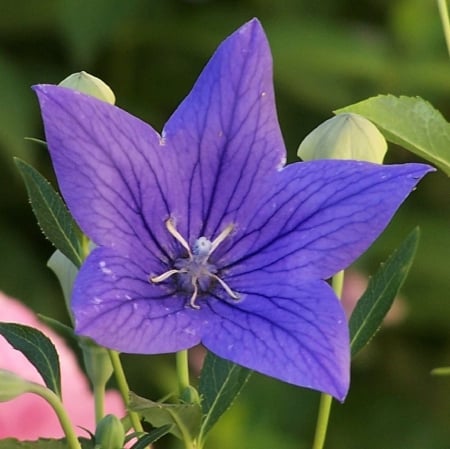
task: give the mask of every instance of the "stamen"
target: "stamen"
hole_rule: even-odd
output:
[[[239,294],[233,291],[221,278],[216,275],[212,273],[208,274],[217,281],[218,281],[228,295],[233,299],[237,300],[240,298]]]
[[[181,245],[188,252],[188,257],[183,257],[175,259],[172,266],[176,266],[159,275],[149,277],[149,281],[153,283],[158,283],[163,282],[175,275],[181,275],[178,280],[180,289],[191,292],[189,302],[189,306],[196,310],[201,308],[196,302],[200,293],[208,292],[210,284],[210,279],[217,281],[224,290],[228,296],[235,300],[240,298],[239,294],[233,291],[228,284],[224,281],[216,274],[218,271],[214,264],[208,262],[208,258],[217,248],[232,232],[234,228],[234,224],[230,224],[220,232],[212,243],[205,235],[200,237],[195,241],[192,251],[189,244],[177,230],[173,219],[169,218],[164,222],[168,231]]]
[[[154,276],[149,278],[152,283],[159,283],[164,281],[175,274],[186,272],[186,270],[185,270],[171,269],[173,270],[168,270],[167,272],[160,274],[162,275]]]
[[[211,244],[211,247],[209,251],[209,255],[211,255],[216,248],[228,237],[233,230],[234,226],[231,222],[216,238]]]
[[[173,222],[172,218],[169,218],[165,223],[168,230],[171,235],[188,251],[189,256],[192,256],[191,250],[188,243],[187,242],[177,230]]]
[[[190,303],[189,303],[191,307],[198,310],[199,308],[200,310],[200,306],[195,303],[196,297],[197,299],[198,291],[197,280],[193,280],[192,283],[194,290],[192,295],[190,299]]]

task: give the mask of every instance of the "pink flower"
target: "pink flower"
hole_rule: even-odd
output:
[[[0,292],[0,320],[4,322],[16,322],[34,327],[42,331],[54,344],[60,357],[62,384],[63,402],[76,430],[79,435],[86,436],[86,432],[81,427],[95,431],[95,418],[93,397],[87,379],[79,367],[74,355],[61,337],[40,322],[32,311],[18,301],[8,297]],[[25,394],[9,402],[0,403],[0,439],[12,437],[22,440],[31,440],[41,438],[59,438],[64,436],[57,418],[52,408],[41,398],[32,394]],[[20,352],[15,350],[0,336],[0,368],[12,371],[29,380],[40,383],[44,383],[36,370]],[[109,391],[106,395],[105,406],[105,413],[113,413],[120,417],[125,414],[125,408],[117,391]]]

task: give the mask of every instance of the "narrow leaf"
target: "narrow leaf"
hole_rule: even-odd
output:
[[[21,352],[37,370],[45,382],[45,385],[61,398],[61,384],[59,358],[53,343],[40,331],[31,327],[20,324],[12,323],[2,323],[0,325],[0,333],[11,345],[15,349]]]
[[[403,147],[434,164],[450,176],[450,125],[438,110],[429,103],[418,97],[408,97],[404,96],[396,97],[392,95],[379,95],[335,111],[335,113],[352,112],[362,115],[374,123],[382,132],[388,140]]]
[[[144,418],[144,419],[155,427],[161,427],[166,425],[170,425],[169,432],[180,439],[184,439],[186,431],[191,439],[196,437],[200,426],[201,412],[200,408],[198,404],[171,404],[156,402],[140,397],[133,393],[130,393],[130,398],[129,409],[136,412]]]
[[[380,268],[370,281],[367,289],[358,302],[350,318],[349,326],[350,328],[351,350],[352,356],[356,355],[370,340],[376,333],[406,278],[412,264],[418,244],[419,236],[419,229],[415,228],[407,237],[400,246],[388,259]]]
[[[203,413],[202,422],[200,433],[200,439],[204,438],[223,413],[230,407],[235,399],[242,389],[249,378],[251,371],[226,360],[220,358],[208,351],[202,370],[199,386],[199,390],[202,400],[201,404]]]
[[[130,449],[144,449],[151,444],[155,442],[159,439],[165,435],[170,432],[172,425],[166,425],[161,427],[160,427],[153,430],[141,437]]]
[[[36,143],[47,148],[47,142],[44,140],[38,138],[30,137],[25,137],[24,139],[28,141]]]
[[[47,180],[35,169],[32,166],[21,160],[16,158],[15,162],[25,182],[29,197],[34,213],[45,236],[65,255],[78,267],[80,266],[82,261],[80,255],[79,245],[80,239],[80,232],[62,199]]]

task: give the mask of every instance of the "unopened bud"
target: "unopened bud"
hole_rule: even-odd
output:
[[[120,420],[115,416],[115,415],[109,414],[104,417],[100,421],[97,426],[95,434],[95,449],[122,449],[124,444],[125,434],[123,426]]]
[[[298,155],[302,160],[307,161],[321,159],[348,159],[362,161],[372,162],[381,164],[387,150],[387,142],[383,136],[374,124],[362,116],[352,113],[342,113],[324,122],[312,131],[301,143],[298,150]]]
[[[183,391],[180,396],[180,398],[183,403],[190,404],[200,404],[200,398],[197,390],[192,386],[187,386]]]
[[[81,71],[70,75],[58,84],[61,86],[66,87],[92,96],[111,104],[115,104],[115,95],[109,86],[100,79],[84,71]]]
[[[110,357],[108,352],[105,348],[98,345],[92,340],[86,337],[79,337],[79,344],[82,350],[85,367],[87,375],[91,382],[93,387],[97,387],[104,388],[107,382],[110,378],[113,372],[113,369]]]
[[[12,372],[6,370],[0,369],[0,402],[5,402],[13,399],[29,391],[30,383],[16,374]]]

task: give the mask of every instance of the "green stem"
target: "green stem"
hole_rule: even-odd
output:
[[[29,391],[40,396],[49,403],[55,412],[57,416],[66,437],[67,444],[70,449],[81,449],[80,441],[79,442],[73,427],[60,399],[54,392],[47,388],[38,384],[31,384]]]
[[[332,402],[332,398],[329,394],[322,393],[320,398],[320,402],[315,434],[314,440],[313,449],[322,449],[324,446],[327,430],[331,408]]]
[[[331,412],[332,398],[330,395],[323,393],[321,395],[315,433],[312,449],[323,449],[326,437],[330,413]],[[332,287],[338,298],[341,298],[343,288],[344,276],[344,271],[339,271],[332,279]]]
[[[446,0],[437,0],[439,12],[443,28],[445,38],[447,47],[450,56],[450,23],[448,11],[447,4]]]
[[[179,418],[177,414],[172,412],[173,411],[168,410],[169,413],[174,421],[176,425],[179,429],[181,433],[185,448],[186,449],[198,449],[195,443],[192,439],[188,430],[184,424]]]
[[[184,390],[190,386],[189,377],[188,350],[183,350],[176,353],[176,368],[178,381],[178,385],[179,395],[181,395]]]
[[[96,424],[98,424],[103,417],[104,415],[105,392],[105,384],[99,384],[97,385],[93,385],[93,389],[95,405],[95,414]]]
[[[115,373],[117,384],[123,400],[128,409],[129,399],[129,388],[122,365],[120,360],[119,353],[110,349],[109,352],[112,364]],[[132,425],[136,432],[143,432],[143,428],[139,418],[138,414],[132,411],[128,410],[128,414]]]

